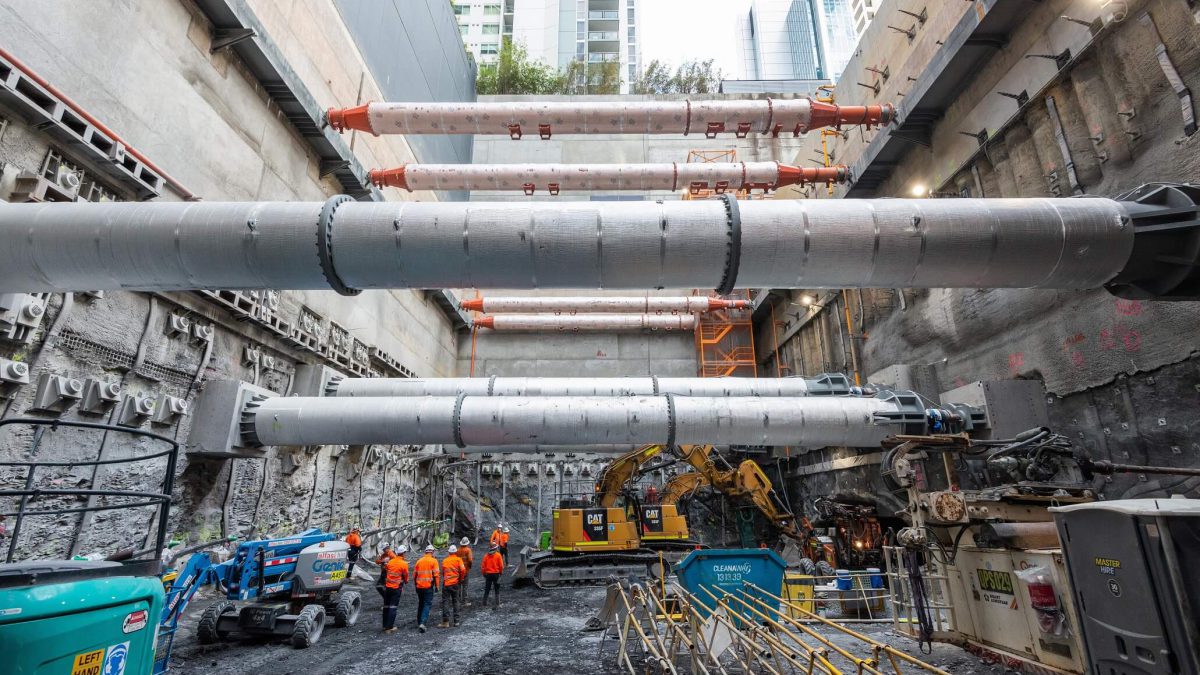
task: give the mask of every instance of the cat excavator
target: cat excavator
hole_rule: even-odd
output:
[[[694,470],[674,476],[663,489],[661,500],[661,507],[677,514],[681,501],[706,487],[711,487],[736,503],[749,503],[783,536],[793,541],[801,553],[799,564],[804,573],[832,576],[835,557],[833,545],[813,535],[813,527],[805,516],[797,518],[780,498],[772,483],[758,463],[747,458],[734,468],[710,446],[679,446],[676,452]],[[685,516],[678,516],[682,523]]]
[[[686,525],[673,506],[665,509],[659,505],[642,505],[626,487],[642,474],[646,464],[663,453],[665,446],[656,444],[643,446],[616,458],[602,472],[596,482],[592,499],[565,499],[553,511],[549,551],[534,553],[524,551],[514,576],[515,580],[531,579],[539,588],[549,588],[566,584],[596,585],[605,583],[610,576],[660,577],[662,573],[662,559],[657,548],[691,548]],[[623,497],[626,505],[619,505]]]
[[[709,445],[687,445],[671,447],[656,444],[643,446],[613,460],[601,473],[595,485],[595,494],[591,500],[565,500],[553,511],[550,550],[538,553],[523,551],[515,579],[530,579],[542,589],[567,584],[601,585],[611,576],[657,577],[662,574],[661,564],[676,552],[691,550],[698,545],[690,539],[686,518],[679,513],[678,500],[692,488],[709,485],[731,499],[752,503],[779,532],[805,547],[809,541],[809,528],[802,529],[774,490],[773,485],[757,463],[747,459],[734,468]],[[647,468],[648,463],[666,452],[691,467],[691,471],[678,476],[666,487],[660,504],[642,504],[628,487],[642,474],[664,465]]]

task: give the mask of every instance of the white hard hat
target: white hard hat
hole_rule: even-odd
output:
[[[448,549],[448,553],[452,554],[457,552],[457,546],[451,544]]]
[[[506,526],[503,529],[504,534],[505,533],[507,533],[511,530],[508,529],[510,528]]]
[[[425,552],[430,553],[434,552],[435,550],[434,546],[432,544],[428,544],[424,549]]]
[[[395,550],[396,553],[400,555],[407,553],[408,549],[407,545],[400,544]]]
[[[468,546],[470,545],[470,541],[468,537],[464,537],[460,542],[461,547],[462,546]]]

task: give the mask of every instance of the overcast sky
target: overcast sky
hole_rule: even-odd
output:
[[[715,66],[723,70],[726,78],[738,77],[737,44],[736,33],[737,17],[748,11],[750,0],[640,0],[640,32],[643,66],[655,59],[675,65],[683,61],[694,59],[705,60],[711,58],[715,60]]]

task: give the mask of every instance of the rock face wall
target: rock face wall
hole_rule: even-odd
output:
[[[455,374],[456,334],[442,309],[418,292],[367,291],[351,299],[328,292],[152,294],[138,293],[0,298],[0,305],[38,304],[46,309],[33,332],[0,340],[0,357],[27,366],[30,384],[0,386],[2,416],[124,423],[173,439],[185,441],[194,422],[192,415],[124,416],[121,411],[144,397],[164,412],[178,398],[185,412],[208,381],[227,379],[249,381],[280,394],[291,393],[297,365],[325,365],[349,374],[446,376]],[[205,200],[325,200],[341,187],[320,165],[309,144],[231,50],[212,51],[213,29],[191,2],[53,4],[9,1],[0,11],[0,43]],[[269,449],[264,458],[215,460],[181,456],[175,470],[169,535],[192,543],[226,537],[289,533],[309,527],[343,530],[360,523],[370,528],[427,519],[429,504],[416,487],[428,485],[431,462],[420,448],[402,448],[389,460],[375,448],[326,447]],[[358,96],[381,99],[378,87],[332,3],[250,3],[242,10],[259,12],[259,39],[275,47],[320,106],[352,105]],[[57,158],[83,181],[79,199],[132,199],[77,152],[30,123],[25,110],[0,108],[0,200],[24,200],[40,176],[58,184]],[[144,546],[151,508],[27,520],[14,551],[17,558],[110,552]],[[140,457],[164,449],[164,443],[120,433],[61,429],[38,432],[20,425],[0,428],[0,461],[75,461]],[[36,488],[160,491],[167,464],[161,457],[136,465],[54,467],[37,473]],[[120,390],[117,406],[90,412],[79,402],[58,413],[39,410],[34,401],[43,375],[116,384]],[[362,165],[394,165],[415,159],[404,137],[347,138]],[[42,498],[27,508],[103,506],[120,500],[101,496],[69,502]],[[25,469],[0,467],[0,485],[9,490],[24,486]],[[435,199],[435,194],[388,191],[388,199]],[[447,31],[457,43],[453,14],[441,3]],[[0,511],[16,511],[17,500],[4,499]],[[164,188],[159,200],[180,199],[174,190]],[[11,520],[0,545],[9,544]]]
[[[991,43],[977,40],[963,51],[994,45],[967,72],[945,74],[936,86],[953,93],[938,103],[913,103],[936,65],[925,51],[931,43],[957,44],[954,26],[968,26],[971,13],[1004,10],[1006,3],[932,3],[914,41],[890,32],[886,25],[906,26],[895,6],[881,8],[835,92],[839,103],[894,101],[907,105],[896,127],[829,140],[841,160],[856,168],[858,183],[836,191],[835,197],[910,196],[915,189],[934,198],[1068,196],[1081,193],[1114,196],[1148,182],[1196,182],[1200,177],[1200,134],[1182,112],[1182,98],[1163,69],[1166,60],[1191,92],[1200,91],[1200,26],[1192,3],[1176,0],[1122,3],[1105,10],[1086,3],[1056,0],[990,25]],[[1022,378],[1042,380],[1047,390],[1051,425],[1097,457],[1134,463],[1193,466],[1200,462],[1200,448],[1193,443],[1200,304],[1121,300],[1103,291],[1065,292],[969,289],[912,292],[886,289],[843,295],[806,290],[822,307],[801,306],[798,294],[777,293],[775,330],[766,322],[757,342],[765,364],[775,363],[762,346],[781,341],[779,362],[802,374],[857,366],[862,376],[900,363],[933,369],[929,397],[976,380]],[[850,467],[845,458],[865,453],[843,450],[814,453],[792,461],[797,499],[835,493],[875,500],[880,493],[876,466]],[[1128,476],[1097,484],[1105,498],[1196,493],[1197,481]],[[879,78],[878,95],[854,82]],[[811,155],[821,141],[813,138],[799,156]],[[1095,23],[1089,28],[1064,20],[1063,15]],[[1039,57],[1068,51],[1070,60]],[[836,466],[830,474],[813,471],[817,466]],[[886,79],[862,69],[889,70]]]

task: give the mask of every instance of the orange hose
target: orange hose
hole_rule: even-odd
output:
[[[469,373],[469,377],[473,377],[476,357],[476,349],[478,328],[478,324],[475,320],[477,316],[477,312],[472,309],[472,333],[471,356]],[[475,301],[482,309],[482,298],[477,288]]]
[[[44,88],[115,142],[122,143],[127,153],[132,155],[158,174],[180,194],[185,200],[195,201],[200,199],[182,184],[168,174],[101,122],[96,119],[82,107],[51,84],[6,50],[0,46],[0,56],[10,62],[32,80]]]

